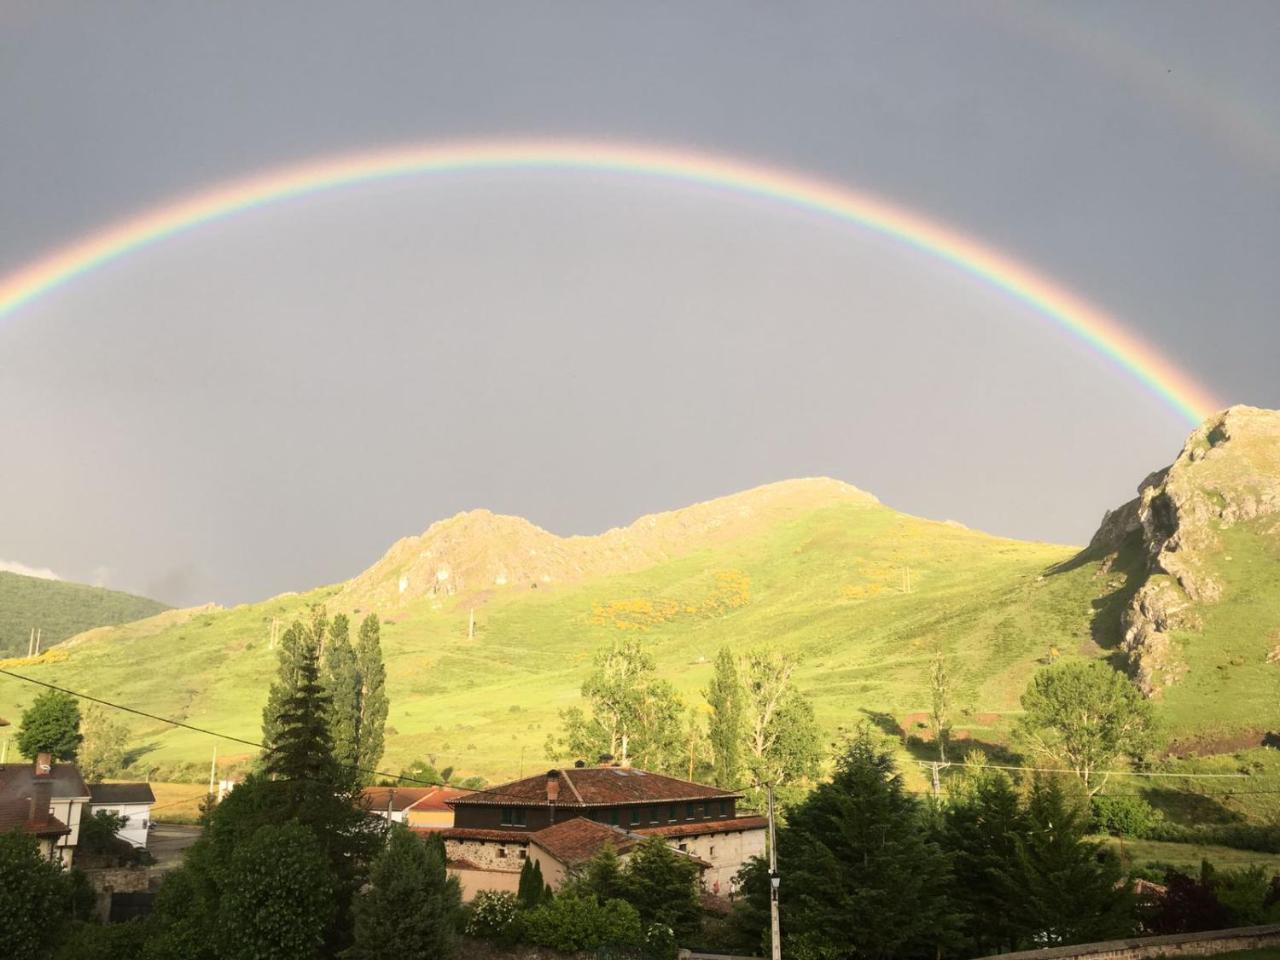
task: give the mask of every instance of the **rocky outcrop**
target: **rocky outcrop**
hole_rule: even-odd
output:
[[[1235,406],[1208,420],[1191,435],[1174,464],[1144,479],[1137,499],[1106,515],[1089,548],[1094,555],[1115,553],[1130,537],[1139,536],[1146,559],[1146,575],[1122,617],[1123,643],[1137,683],[1147,695],[1154,695],[1183,676],[1186,671],[1171,637],[1173,630],[1196,630],[1199,625],[1198,607],[1219,602],[1225,589],[1219,572],[1223,556],[1221,532],[1237,524],[1259,522],[1262,535],[1280,534],[1280,523],[1265,522],[1280,515],[1280,412]]]

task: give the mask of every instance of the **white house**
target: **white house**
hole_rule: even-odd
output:
[[[0,832],[18,830],[37,836],[42,853],[50,859],[58,859],[67,867],[72,866],[83,811],[89,800],[89,791],[74,764],[52,762],[49,754],[40,754],[32,764],[0,764]]]
[[[156,802],[149,783],[97,783],[89,787],[90,798],[88,812],[90,816],[103,811],[125,817],[125,824],[116,835],[136,848],[147,847],[148,831],[151,820],[151,809]]]

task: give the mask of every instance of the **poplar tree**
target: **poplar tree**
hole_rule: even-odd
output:
[[[735,658],[727,646],[721,648],[715,660],[713,677],[704,695],[712,711],[708,730],[713,760],[714,785],[727,789],[737,789],[741,784],[744,729],[743,720],[743,692]]]
[[[362,781],[362,775],[356,772],[362,766],[359,754],[361,679],[357,664],[357,657],[349,638],[349,621],[345,615],[339,614],[330,622],[324,656],[324,685],[330,700],[327,716],[334,758],[341,770],[352,778],[352,782]]]
[[[385,726],[389,710],[389,701],[386,689],[386,672],[380,646],[380,621],[376,614],[368,614],[361,624],[355,656],[359,695],[358,720],[356,726],[356,763],[362,772],[358,774],[360,784],[367,785],[373,782],[373,773],[382,759],[385,742]]]

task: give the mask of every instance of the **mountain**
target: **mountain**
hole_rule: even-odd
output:
[[[593,537],[559,537],[524,520],[477,510],[457,515],[396,543],[373,565],[346,582],[232,608],[177,611],[83,635],[62,647],[65,657],[25,668],[36,677],[249,740],[255,739],[275,658],[271,637],[315,603],[356,616],[380,613],[391,700],[385,768],[431,754],[463,775],[511,776],[544,762],[542,745],[560,710],[574,703],[593,654],[616,637],[638,636],[690,705],[699,703],[719,647],[769,646],[804,658],[796,677],[831,735],[865,721],[912,733],[928,704],[928,663],[940,646],[952,662],[958,735],[995,746],[1006,742],[1028,677],[1053,655],[1102,658],[1134,672],[1156,700],[1163,739],[1170,744],[1214,739],[1246,747],[1280,722],[1277,673],[1263,649],[1280,643],[1280,583],[1276,536],[1276,414],[1234,407],[1197,430],[1172,466],[1143,481],[1139,498],[1110,513],[1088,548],[1021,542],[899,513],[850,485],[827,479],[791,480],[649,517]],[[149,721],[132,721],[146,767],[159,777],[208,773],[209,738]],[[16,713],[35,691],[0,683],[0,715]]]
[[[41,630],[41,648],[48,649],[74,635],[98,626],[115,625],[147,617],[168,609],[164,604],[148,599],[97,587],[0,571],[0,658],[27,655],[32,629]]]
[[[1257,719],[1255,693],[1280,700],[1280,501],[1280,412],[1235,406],[1214,417],[1193,432],[1172,465],[1147,477],[1139,486],[1139,496],[1108,515],[1082,559],[1099,561],[1101,571],[1118,576],[1111,606],[1120,619],[1109,628],[1141,689],[1167,703],[1167,712],[1194,727],[1193,713],[1202,710],[1217,718]]]

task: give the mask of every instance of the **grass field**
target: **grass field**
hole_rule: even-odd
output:
[[[1271,873],[1280,873],[1280,855],[1250,851],[1215,845],[1165,842],[1144,840],[1120,840],[1114,837],[1099,838],[1120,856],[1127,869],[1174,866],[1192,874],[1197,874],[1202,860],[1208,860],[1213,866],[1223,869],[1237,869],[1261,865]]]

